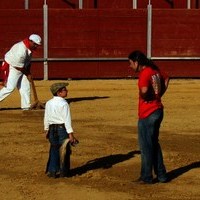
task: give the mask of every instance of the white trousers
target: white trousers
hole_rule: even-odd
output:
[[[28,80],[26,75],[25,75],[20,71],[11,66],[9,66],[9,73],[7,81],[7,85],[0,90],[0,101],[4,100],[5,98],[11,94],[14,90],[16,88],[18,89],[21,97],[21,107],[22,109],[26,109],[30,108],[31,104],[31,88],[29,80]]]

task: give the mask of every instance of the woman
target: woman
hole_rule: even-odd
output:
[[[159,133],[160,125],[162,121],[163,117],[163,106],[161,100],[162,95],[164,94],[168,86],[169,79],[166,75],[162,74],[157,66],[140,51],[134,51],[128,56],[130,64],[130,66],[134,71],[139,73],[138,85],[139,91],[139,99],[138,114],[139,118],[138,123],[138,134],[139,144],[141,152],[141,174],[138,180],[139,182],[153,184],[153,173],[152,175],[153,168],[159,182],[167,182],[167,178],[165,166],[163,160],[162,151],[159,142]]]

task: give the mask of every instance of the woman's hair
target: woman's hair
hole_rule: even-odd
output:
[[[136,60],[140,66],[145,66],[150,67],[155,70],[159,70],[159,68],[154,64],[152,60],[147,58],[145,54],[138,50],[136,50],[129,54],[128,58],[133,61],[135,62]]]

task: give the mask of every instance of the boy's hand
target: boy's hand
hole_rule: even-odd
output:
[[[72,146],[76,146],[79,142],[74,136],[73,133],[70,133],[69,136],[70,142]]]

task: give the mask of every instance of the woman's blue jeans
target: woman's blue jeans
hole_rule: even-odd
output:
[[[60,167],[60,156],[59,151],[60,147],[65,139],[68,138],[68,135],[64,126],[65,125],[53,124],[55,125],[50,125],[49,130],[49,141],[51,145],[50,144],[49,156],[49,160],[48,160],[46,172],[55,172],[55,173],[59,172],[63,174],[65,174],[69,173],[70,165],[70,154],[71,152],[69,144],[66,149],[66,157],[62,167],[61,165]]]
[[[162,121],[163,117],[163,109],[159,109],[155,111],[152,114],[146,118],[142,119],[139,119],[138,123],[139,143],[141,154],[141,179],[146,182],[150,182],[150,184],[153,180],[152,170],[153,171],[154,169],[154,173],[158,176],[157,177],[160,182],[165,182],[167,178],[166,175],[166,170],[163,161],[163,157],[161,148],[159,142],[159,133],[160,125]]]

